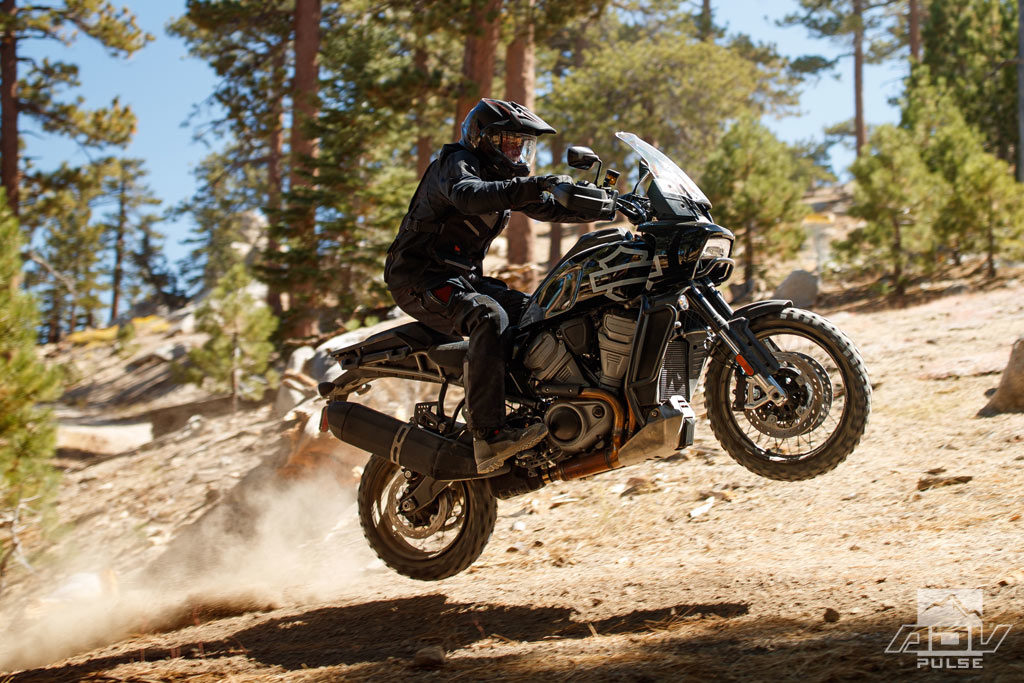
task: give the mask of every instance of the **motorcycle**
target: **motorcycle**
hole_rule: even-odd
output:
[[[796,481],[819,476],[837,467],[858,446],[869,416],[871,390],[864,362],[851,340],[825,318],[781,300],[758,301],[733,310],[717,289],[733,273],[733,232],[712,222],[710,202],[692,179],[664,154],[632,133],[615,133],[638,156],[640,177],[632,191],[620,195],[615,188],[619,174],[609,168],[600,187],[601,161],[589,147],[570,147],[566,162],[577,170],[598,167],[594,182],[561,183],[550,190],[558,202],[581,216],[625,216],[636,232],[615,226],[584,234],[539,284],[516,330],[506,381],[507,420],[517,427],[543,420],[549,430],[546,439],[487,474],[476,473],[471,438],[462,419],[464,400],[446,412],[448,388],[461,386],[467,341],[442,335],[417,322],[400,325],[333,353],[343,373],[318,389],[326,400],[320,428],[372,455],[362,474],[358,494],[359,518],[368,543],[388,567],[412,579],[439,580],[462,572],[481,554],[496,524],[496,501],[534,492],[552,481],[580,479],[675,453],[693,443],[696,415],[690,404],[703,373],[705,407],[712,432],[725,451],[742,466],[769,479]],[[404,422],[347,399],[383,376],[440,384],[436,400],[416,404],[411,420]]]

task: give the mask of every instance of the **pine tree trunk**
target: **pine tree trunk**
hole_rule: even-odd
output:
[[[1018,135],[1016,166],[1016,178],[1018,182],[1024,182],[1024,0],[1018,0],[1018,43],[1017,66],[1017,101]]]
[[[911,60],[916,63],[921,61],[921,13],[920,0],[909,0],[908,5],[909,45]]]
[[[314,171],[313,161],[317,155],[318,141],[308,128],[318,117],[318,57],[320,38],[321,0],[295,0],[295,69],[293,83],[293,112],[291,136],[291,151],[292,159],[290,188],[293,192],[305,188],[312,188]],[[307,280],[296,285],[289,300],[294,303],[289,332],[293,337],[306,338],[320,334],[316,309],[314,282]],[[310,207],[293,207],[292,229],[297,241],[305,247],[312,247],[315,241],[315,209]]]
[[[472,107],[482,98],[491,96],[495,59],[500,29],[500,13],[502,0],[487,0],[483,6],[479,6],[472,12],[465,44],[462,69],[462,85],[456,104],[453,139],[458,140],[461,136],[461,124]]]
[[[56,343],[60,341],[61,337],[61,312],[62,296],[58,290],[54,287],[53,294],[53,299],[48,318],[47,343]]]
[[[901,226],[898,218],[892,218],[893,228],[893,233],[890,247],[893,269],[893,274],[895,282],[895,293],[899,296],[903,296],[905,292],[905,286],[903,278],[903,262],[902,241]]]
[[[17,41],[13,26],[14,18],[16,14],[15,0],[1,0],[0,11],[10,23],[11,28],[5,31],[0,42],[0,182],[6,192],[7,205],[16,218],[19,213],[19,151],[18,147],[17,60]]]
[[[513,40],[508,44],[506,54],[506,99],[517,102],[532,110],[535,103],[535,57],[534,26],[532,16],[528,15]],[[508,244],[508,264],[533,264],[535,247],[534,222],[521,212],[513,212],[506,233]],[[534,284],[534,275],[531,271],[524,280],[524,285],[531,289]],[[533,0],[526,0],[528,12],[532,12]]]
[[[863,89],[863,76],[864,58],[863,41],[864,37],[863,16],[863,0],[853,0],[853,10],[856,23],[853,38],[854,60],[855,117],[856,151],[858,158],[866,143],[866,126],[864,116]]]
[[[282,199],[284,187],[283,160],[284,132],[285,123],[284,100],[286,93],[286,44],[277,45],[273,63],[274,89],[271,95],[273,99],[271,106],[271,126],[267,140],[268,148],[267,175],[268,186],[267,197],[271,223],[281,220]],[[277,285],[268,285],[266,302],[276,316],[282,315],[283,307],[281,293]],[[268,252],[278,252],[280,247],[276,240],[270,239],[267,246]]]
[[[126,194],[127,190],[125,172],[123,168],[119,190],[119,207],[114,246],[114,262],[112,276],[112,295],[109,325],[111,326],[115,324],[118,314],[123,274],[123,263],[127,222]]]
[[[240,369],[238,365],[241,352],[237,331],[232,335],[232,356],[231,377],[232,415],[237,413],[238,396],[240,389],[240,383],[239,381]]]
[[[418,177],[423,177],[430,163],[431,157],[433,151],[432,142],[428,134],[427,111],[429,96],[427,89],[427,80],[429,76],[428,65],[428,54],[425,48],[421,46],[417,46],[414,52],[414,66],[423,82],[419,85],[423,94],[416,100],[417,112],[416,163]]]
[[[993,227],[993,219],[990,218],[987,228],[987,232],[986,269],[988,278],[993,279],[996,277],[996,270],[994,261],[996,249],[995,231]]]

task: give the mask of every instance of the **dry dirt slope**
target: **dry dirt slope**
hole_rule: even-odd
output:
[[[278,555],[281,566],[251,582],[240,571],[216,576],[222,594],[266,609],[219,618],[198,609],[188,627],[146,636],[110,629],[119,642],[40,668],[15,673],[10,680],[119,680],[558,679],[685,680],[728,679],[894,680],[898,678],[1024,680],[1024,414],[976,418],[1015,338],[1024,332],[1024,291],[1017,285],[945,298],[912,308],[857,314],[831,312],[829,316],[859,342],[875,386],[873,415],[866,438],[850,460],[833,473],[806,483],[782,483],[759,479],[732,462],[710,439],[706,426],[686,456],[554,487],[502,504],[496,533],[478,564],[462,575],[436,584],[416,584],[369,564],[348,522],[335,532],[345,557],[328,561],[311,551],[305,575],[288,555]],[[983,669],[964,672],[919,670],[913,655],[883,653],[902,623],[915,623],[919,588],[978,588],[984,595],[984,623],[1013,625],[998,651],[983,657]],[[129,481],[132,467],[150,467],[151,496],[163,486],[185,486],[180,464],[164,468],[134,455],[119,466]],[[231,474],[254,461],[244,453],[260,451],[259,425],[238,437],[244,447],[221,450]],[[413,668],[412,655],[425,645],[441,645],[449,659],[441,671]],[[938,475],[972,477],[966,483],[918,491],[918,481],[941,469]],[[104,502],[112,519],[133,506],[132,493],[114,490]],[[713,492],[719,492],[708,512],[692,518],[691,512]],[[106,606],[97,605],[82,627],[101,621]],[[178,588],[168,585],[154,596],[173,602]],[[144,547],[135,549],[137,563],[155,552]],[[825,610],[836,610],[838,622],[824,621]]]

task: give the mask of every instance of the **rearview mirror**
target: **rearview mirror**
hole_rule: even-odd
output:
[[[571,167],[577,169],[587,170],[593,167],[595,163],[600,163],[600,159],[594,151],[588,147],[582,146],[570,146],[567,150],[567,164]]]

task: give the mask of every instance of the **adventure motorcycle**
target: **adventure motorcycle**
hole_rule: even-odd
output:
[[[717,289],[732,273],[733,233],[711,221],[710,203],[695,183],[668,157],[632,133],[616,133],[639,157],[640,179],[632,191],[621,196],[613,189],[619,174],[609,169],[600,187],[591,182],[563,183],[551,189],[557,200],[578,215],[608,218],[618,211],[636,227],[636,234],[618,226],[584,234],[538,286],[516,331],[505,384],[510,423],[518,427],[543,420],[550,433],[539,445],[515,456],[494,472],[477,475],[471,438],[460,418],[464,401],[448,414],[444,403],[449,386],[461,386],[467,341],[442,335],[417,322],[397,326],[333,353],[344,374],[319,386],[326,403],[320,429],[372,454],[362,475],[358,495],[359,518],[370,546],[390,568],[413,579],[440,580],[464,570],[480,555],[495,525],[497,501],[534,491],[553,481],[585,477],[674,453],[693,443],[696,417],[690,403],[706,365],[704,401],[712,431],[724,449],[741,465],[766,478],[801,481],[831,471],[853,451],[864,432],[870,408],[870,386],[864,363],[853,343],[825,318],[781,300],[761,301],[732,310]],[[416,404],[413,418],[406,423],[347,399],[352,392],[363,393],[371,381],[385,376],[440,384],[436,401]],[[599,157],[586,147],[571,147],[567,155],[570,167],[601,170]]]

